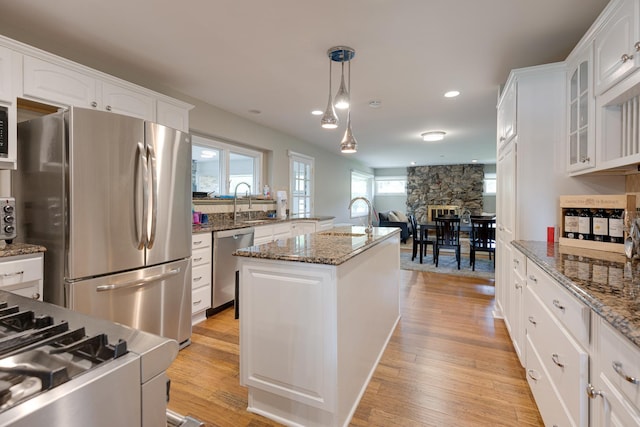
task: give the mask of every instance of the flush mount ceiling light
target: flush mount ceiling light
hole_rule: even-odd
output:
[[[449,91],[444,94],[444,97],[451,98],[456,97],[461,94],[460,93],[460,92],[456,90],[451,90],[453,91]]]
[[[426,132],[421,134],[423,141],[438,141],[443,139],[446,134],[444,131],[429,131],[431,132]]]
[[[329,98],[327,107],[321,120],[321,126],[324,128],[336,128],[338,125],[338,118],[334,108],[343,109],[347,109],[347,126],[341,144],[341,152],[346,153],[355,153],[357,150],[357,142],[353,135],[350,116],[350,94],[351,90],[350,71],[350,65],[351,61],[355,55],[355,49],[345,46],[333,46],[326,52],[330,60],[329,91]],[[337,94],[332,103],[331,90],[331,74],[332,62],[340,62],[342,70],[341,77],[341,83]],[[348,66],[348,84],[345,84],[345,75],[344,71],[345,61]]]

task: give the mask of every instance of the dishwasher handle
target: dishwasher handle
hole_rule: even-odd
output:
[[[244,235],[250,234],[254,234],[254,228],[250,227],[244,227],[244,228],[225,230],[221,231],[217,231],[213,233],[213,238],[218,239],[232,237],[236,239]]]

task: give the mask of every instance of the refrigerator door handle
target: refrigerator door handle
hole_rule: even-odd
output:
[[[152,146],[148,144],[147,151],[147,155],[150,168],[152,189],[151,200],[152,204],[151,215],[151,228],[147,248],[151,249],[154,244],[156,236],[157,216],[157,210],[158,190],[156,166],[156,157],[155,152]]]
[[[145,149],[142,142],[137,142],[139,168],[140,166],[142,169],[142,194],[143,198],[142,215],[142,220],[140,224],[138,220],[136,204],[138,203],[138,195],[139,189],[134,191],[135,196],[134,210],[136,229],[136,235],[138,242],[138,249],[140,250],[144,249],[146,242],[146,226],[148,219],[147,215],[148,195],[148,162]],[[135,181],[135,185],[138,185],[138,180],[136,176]]]
[[[175,268],[163,273],[147,277],[146,278],[133,280],[115,284],[97,286],[96,289],[97,292],[102,292],[122,289],[143,286],[149,283],[161,280],[177,275],[181,270],[181,268]]]

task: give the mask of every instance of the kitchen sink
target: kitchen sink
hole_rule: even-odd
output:
[[[361,233],[341,232],[336,232],[329,231],[325,232],[320,232],[316,234],[327,236],[332,236],[351,237],[359,237],[366,236],[366,234],[365,233]]]

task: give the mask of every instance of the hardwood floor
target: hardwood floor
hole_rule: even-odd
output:
[[[493,319],[494,291],[493,283],[488,280],[401,270],[401,319],[355,413],[350,426],[544,426],[502,320]],[[208,426],[251,427],[280,425],[261,416],[247,412],[247,390],[239,385],[238,323],[233,318],[233,310],[229,309],[193,327],[192,345],[180,352],[167,373],[172,381],[169,408],[183,415],[190,415],[202,421]]]

